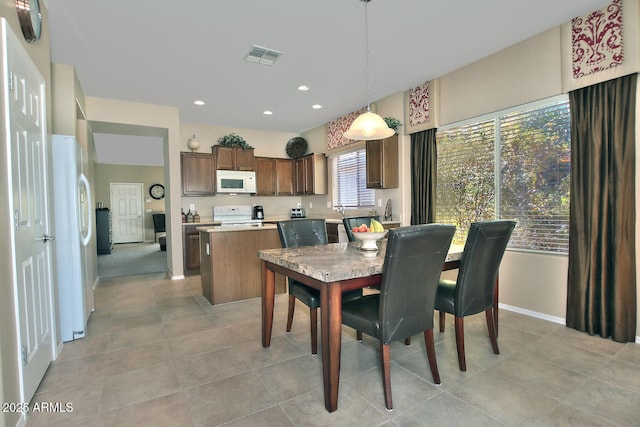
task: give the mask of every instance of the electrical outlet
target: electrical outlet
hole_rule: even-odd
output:
[[[326,204],[327,209],[330,209],[331,207],[331,202],[327,202],[327,206]]]
[[[309,202],[309,209],[312,209],[312,202]]]
[[[380,199],[378,199],[378,207],[382,207],[382,200]]]
[[[195,203],[194,205],[193,203],[189,205],[189,208],[191,211],[195,211]]]

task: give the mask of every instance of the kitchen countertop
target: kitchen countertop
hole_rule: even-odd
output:
[[[264,224],[259,226],[219,226],[207,226],[199,227],[197,230],[201,232],[206,232],[210,233],[240,231],[255,231],[274,230],[278,227],[274,224]]]
[[[274,217],[268,217],[263,220],[263,226],[255,226],[249,227],[245,226],[231,227],[232,226],[221,227],[219,221],[208,220],[197,222],[182,223],[182,226],[195,226],[200,228],[199,231],[209,231],[213,232],[230,231],[248,231],[262,228],[267,229],[276,228],[275,223],[279,221],[284,221],[294,219],[325,219],[327,224],[341,224],[343,223],[341,218],[329,218],[317,216],[308,216],[304,218]],[[400,221],[396,220],[392,220],[390,221],[380,221],[383,225],[388,224],[400,224]]]

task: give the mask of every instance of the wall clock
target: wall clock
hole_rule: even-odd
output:
[[[42,26],[42,17],[39,2],[39,0],[16,0],[16,8],[20,25],[24,37],[27,42],[32,42],[40,39]]]
[[[165,194],[165,189],[163,185],[159,184],[153,184],[149,189],[149,193],[151,197],[157,200],[164,198]]]

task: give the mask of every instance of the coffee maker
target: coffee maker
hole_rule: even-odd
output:
[[[264,210],[262,205],[254,205],[253,208],[253,219],[264,220]]]

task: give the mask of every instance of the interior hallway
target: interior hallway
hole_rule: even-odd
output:
[[[483,314],[464,319],[468,372],[458,371],[452,316],[448,316],[446,333],[434,332],[442,386],[433,385],[421,336],[414,337],[410,347],[398,342],[391,347],[394,411],[385,410],[378,360],[378,342],[367,337],[358,344],[353,330],[344,327],[339,409],[330,415],[323,407],[321,357],[310,356],[308,308],[298,304],[292,334],[285,334],[287,295],[278,295],[271,348],[261,348],[260,299],[212,306],[201,296],[199,275],[174,282],[160,274],[102,280],[95,292],[96,311],[90,317],[87,337],[64,345],[61,356],[50,367],[32,402],[72,402],[72,413],[31,413],[27,426],[341,426],[541,426],[639,426],[640,414],[640,344],[622,344],[580,333],[557,324],[501,310],[499,336],[500,356],[492,353]]]

